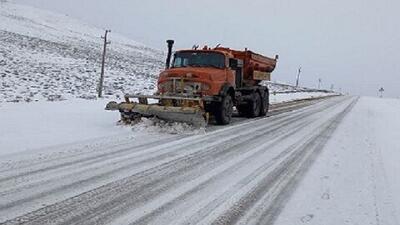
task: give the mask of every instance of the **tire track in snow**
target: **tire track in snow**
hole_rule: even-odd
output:
[[[217,198],[209,203],[208,205],[202,206],[201,210],[196,212],[193,218],[182,223],[185,224],[196,224],[206,217],[208,215],[215,209],[217,205],[222,204],[222,202],[226,201],[227,196],[232,196],[236,190],[241,188],[235,187],[220,196],[220,198]],[[256,169],[252,175],[247,175],[244,179],[237,183],[237,186],[245,187],[252,179],[256,179],[256,177],[263,173],[268,173],[272,171],[267,171],[270,163],[271,163],[278,158],[284,156],[290,155],[294,150],[298,151],[300,150],[295,147],[301,144],[305,140],[301,140],[291,146],[290,146],[284,151],[279,154],[283,154],[279,156],[273,160],[269,161],[269,163],[263,165],[259,168]],[[177,220],[170,223],[172,224],[179,223],[177,222],[185,216],[179,215]],[[134,224],[148,224],[150,221],[143,220],[138,223],[135,222]],[[246,196],[243,198],[250,202],[255,199],[248,196]],[[232,219],[229,222],[225,221],[220,224],[233,224]],[[268,145],[268,148],[273,148],[273,145]],[[158,224],[161,221],[157,221],[152,224]],[[203,224],[209,224],[212,222],[208,221]],[[232,208],[227,207],[231,213]],[[292,136],[293,134],[289,133],[288,136]],[[297,132],[297,130],[293,132],[293,133]],[[243,181],[247,179],[247,182]],[[265,190],[262,187],[261,190]],[[246,224],[248,223],[243,223]]]
[[[303,143],[298,143],[295,153],[291,155],[275,169],[275,171],[261,181],[263,182],[257,185],[255,189],[247,195],[253,196],[257,196],[254,202],[249,202],[248,199],[252,199],[248,196],[243,196],[241,200],[250,204],[251,205],[244,210],[250,211],[246,216],[241,218],[234,217],[225,216],[224,219],[228,218],[228,224],[234,223],[243,224],[273,224],[283,206],[283,205],[293,192],[297,184],[307,171],[321,151],[339,124],[348,112],[353,108],[357,101],[357,99],[353,101],[342,111],[331,119],[326,122],[316,130],[312,136]],[[217,219],[214,224],[222,224]]]

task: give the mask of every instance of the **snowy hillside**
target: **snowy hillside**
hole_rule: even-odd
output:
[[[54,100],[73,97],[90,97],[95,96],[100,69],[100,61],[102,49],[102,40],[100,36],[104,34],[104,30],[87,25],[66,16],[26,6],[10,3],[0,3],[0,102],[15,101]],[[111,44],[108,49],[105,83],[105,95],[120,95],[125,92],[149,91],[155,88],[154,83],[156,77],[163,64],[163,56],[161,51],[149,48],[115,33],[110,33]]]
[[[42,100],[59,100],[77,97],[82,98],[95,98],[100,72],[100,62],[103,43],[100,37],[104,34],[104,30],[90,26],[67,16],[27,6],[11,3],[1,2],[0,10],[0,102],[26,102]],[[144,93],[149,94],[154,92],[156,88],[155,83],[159,72],[163,67],[164,55],[161,51],[150,48],[115,33],[110,33],[111,44],[108,48],[104,88],[105,95],[113,98],[128,93]],[[269,87],[272,94],[280,94],[298,92],[320,92],[316,90],[268,82]]]

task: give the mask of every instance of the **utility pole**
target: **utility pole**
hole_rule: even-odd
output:
[[[302,71],[301,72],[302,67],[300,66],[298,70],[298,73],[296,79],[296,86],[297,88],[299,84],[300,74]]]
[[[112,31],[110,30],[106,30],[105,33],[105,35],[101,37],[104,41],[103,51],[102,60],[101,70],[100,79],[98,87],[98,97],[101,98],[102,96],[103,85],[104,79],[104,73],[105,61],[107,45],[110,44],[111,44],[111,42],[107,40],[107,35]]]
[[[384,88],[382,87],[378,90],[380,94],[379,95],[380,98],[383,98]]]

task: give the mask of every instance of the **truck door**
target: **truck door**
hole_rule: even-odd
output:
[[[237,66],[235,70],[235,80],[236,88],[238,88],[242,87],[243,77],[243,61],[238,59],[237,60]]]
[[[243,61],[238,59],[231,58],[229,61],[230,67],[231,69],[235,71],[235,84],[236,88],[238,88],[242,87],[243,77]]]

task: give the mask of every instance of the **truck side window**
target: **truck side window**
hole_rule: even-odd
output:
[[[175,57],[173,63],[173,67],[180,67],[182,59],[183,58],[179,58]]]

